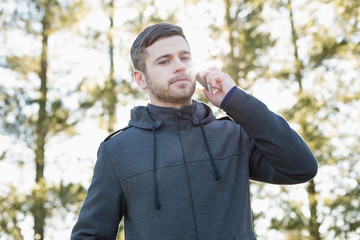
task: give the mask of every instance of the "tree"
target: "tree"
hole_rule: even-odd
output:
[[[29,148],[33,150],[35,163],[35,182],[31,194],[21,202],[14,202],[14,206],[18,204],[22,205],[29,204],[28,210],[34,218],[34,239],[44,239],[45,227],[45,219],[51,215],[51,209],[47,205],[52,205],[49,195],[52,191],[61,194],[61,190],[66,188],[71,192],[79,194],[62,199],[63,205],[77,202],[79,195],[84,191],[81,186],[70,185],[57,187],[49,187],[44,176],[46,159],[45,155],[46,143],[49,138],[61,132],[71,133],[77,120],[71,119],[69,109],[65,108],[61,98],[53,99],[48,98],[49,88],[49,40],[53,34],[77,22],[85,11],[82,1],[73,1],[69,2],[52,0],[42,1],[14,1],[3,3],[5,8],[1,14],[1,19],[4,30],[10,32],[18,29],[25,38],[31,39],[35,46],[34,51],[28,54],[23,54],[19,51],[7,56],[3,66],[16,73],[17,79],[22,79],[23,83],[11,89],[2,88],[2,95],[9,101],[1,105],[2,111],[9,114],[1,121],[7,134],[14,134],[26,143]],[[32,89],[33,82],[38,80],[38,89]],[[16,96],[8,98],[14,91]],[[11,4],[15,4],[16,8],[11,7]],[[15,102],[9,102],[14,98]],[[17,224],[14,218],[13,223]],[[20,237],[13,237],[19,240]]]
[[[253,85],[257,76],[263,76],[265,71],[266,67],[261,64],[261,56],[275,43],[271,39],[269,33],[265,32],[261,27],[265,20],[263,19],[262,14],[264,6],[266,1],[259,0],[257,1],[245,0],[241,1],[223,0],[225,11],[224,22],[224,26],[217,27],[213,26],[217,34],[225,34],[226,36],[229,47],[229,51],[221,57],[223,64],[223,70],[229,74],[238,86],[246,89]]]
[[[355,12],[359,11],[359,4],[354,4],[350,1],[331,3],[327,1],[308,2],[303,6],[307,6],[309,17],[305,24],[297,24],[294,16],[297,10],[300,11],[301,6],[294,8],[295,3],[289,0],[286,5],[289,13],[289,19],[291,30],[291,40],[293,52],[292,63],[289,68],[284,68],[277,74],[277,78],[283,81],[294,80],[298,87],[296,104],[284,112],[285,117],[298,126],[298,130],[308,143],[319,162],[320,166],[327,166],[335,164],[341,164],[341,159],[333,153],[345,146],[334,146],[334,138],[340,138],[343,133],[334,134],[336,126],[340,124],[343,112],[342,107],[343,103],[339,97],[339,90],[343,89],[352,96],[352,102],[359,102],[358,93],[348,88],[349,84],[355,80],[356,76],[346,76],[343,63],[350,64],[359,52],[359,40],[354,33],[359,32],[358,20]],[[325,218],[324,209],[319,206],[324,204],[316,185],[321,183],[315,179],[310,181],[307,185],[308,200],[310,213],[310,218],[293,228],[296,232],[304,228],[308,230],[308,239],[319,240],[324,238],[320,231],[320,227]],[[328,25],[321,21],[323,16],[318,16],[319,9],[326,9],[334,14],[333,24]],[[335,9],[347,9],[351,4],[351,9],[338,14]],[[331,206],[338,206],[334,201]],[[304,39],[312,39],[305,43]],[[290,221],[283,219],[282,223]],[[284,229],[290,227],[283,225]],[[334,185],[340,184],[333,182]]]

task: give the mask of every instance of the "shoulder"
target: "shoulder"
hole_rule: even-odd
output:
[[[108,135],[103,141],[104,142],[105,142],[119,134],[125,131],[130,128],[131,128],[131,126],[127,126],[123,128],[115,131]]]
[[[225,132],[229,131],[232,133],[238,132],[242,127],[237,123],[230,117],[226,115],[218,118],[214,121],[213,120],[214,127],[219,129],[225,133]]]
[[[236,131],[237,128],[240,127],[236,122],[234,122],[232,118],[228,116],[221,116],[223,117],[218,117],[209,123],[209,127],[214,128],[214,130],[218,129],[222,130],[227,129],[231,131]]]

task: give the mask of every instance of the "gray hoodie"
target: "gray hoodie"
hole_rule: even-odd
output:
[[[146,107],[140,106],[132,109],[129,127],[120,133],[113,135],[101,143],[91,185],[72,233],[71,240],[88,239],[116,239],[119,223],[123,216],[125,221],[125,240],[211,240],[256,239],[252,229],[249,184],[249,179],[276,184],[294,184],[306,182],[314,177],[317,171],[317,162],[307,145],[282,117],[270,111],[263,103],[237,88],[223,109],[230,118],[216,119],[208,105],[194,100],[192,105],[183,107],[179,109],[159,107],[150,104]]]

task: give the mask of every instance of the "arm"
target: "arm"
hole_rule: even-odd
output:
[[[292,184],[305,182],[313,178],[317,172],[317,162],[311,151],[305,141],[292,129],[284,118],[272,112],[260,101],[239,89],[236,89],[224,108],[227,114],[234,119],[234,121],[241,125],[248,136],[250,137],[254,144],[252,155],[250,162],[250,178],[261,181],[279,184]]]
[[[204,93],[215,106],[222,107],[227,114],[236,122],[241,125],[253,144],[252,153],[250,161],[250,178],[256,180],[273,183],[282,184],[290,184],[306,182],[314,177],[317,172],[317,162],[308,146],[302,138],[292,129],[284,118],[272,112],[260,101],[238,88],[234,87],[235,85],[229,76],[213,69],[208,78],[208,83],[217,90],[212,94],[205,90]]]
[[[124,203],[122,195],[122,191],[107,153],[106,147],[104,143],[102,143],[99,148],[98,153],[98,158],[94,170],[94,175],[85,200],[80,212],[77,223],[75,225],[72,231],[71,240],[89,239],[93,240],[108,239],[116,239],[119,224],[124,212]]]

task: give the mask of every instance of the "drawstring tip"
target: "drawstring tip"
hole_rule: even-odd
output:
[[[220,174],[218,170],[216,170],[215,173],[215,178],[217,181],[221,178]]]
[[[161,209],[161,205],[158,200],[155,200],[155,208],[157,209]]]

